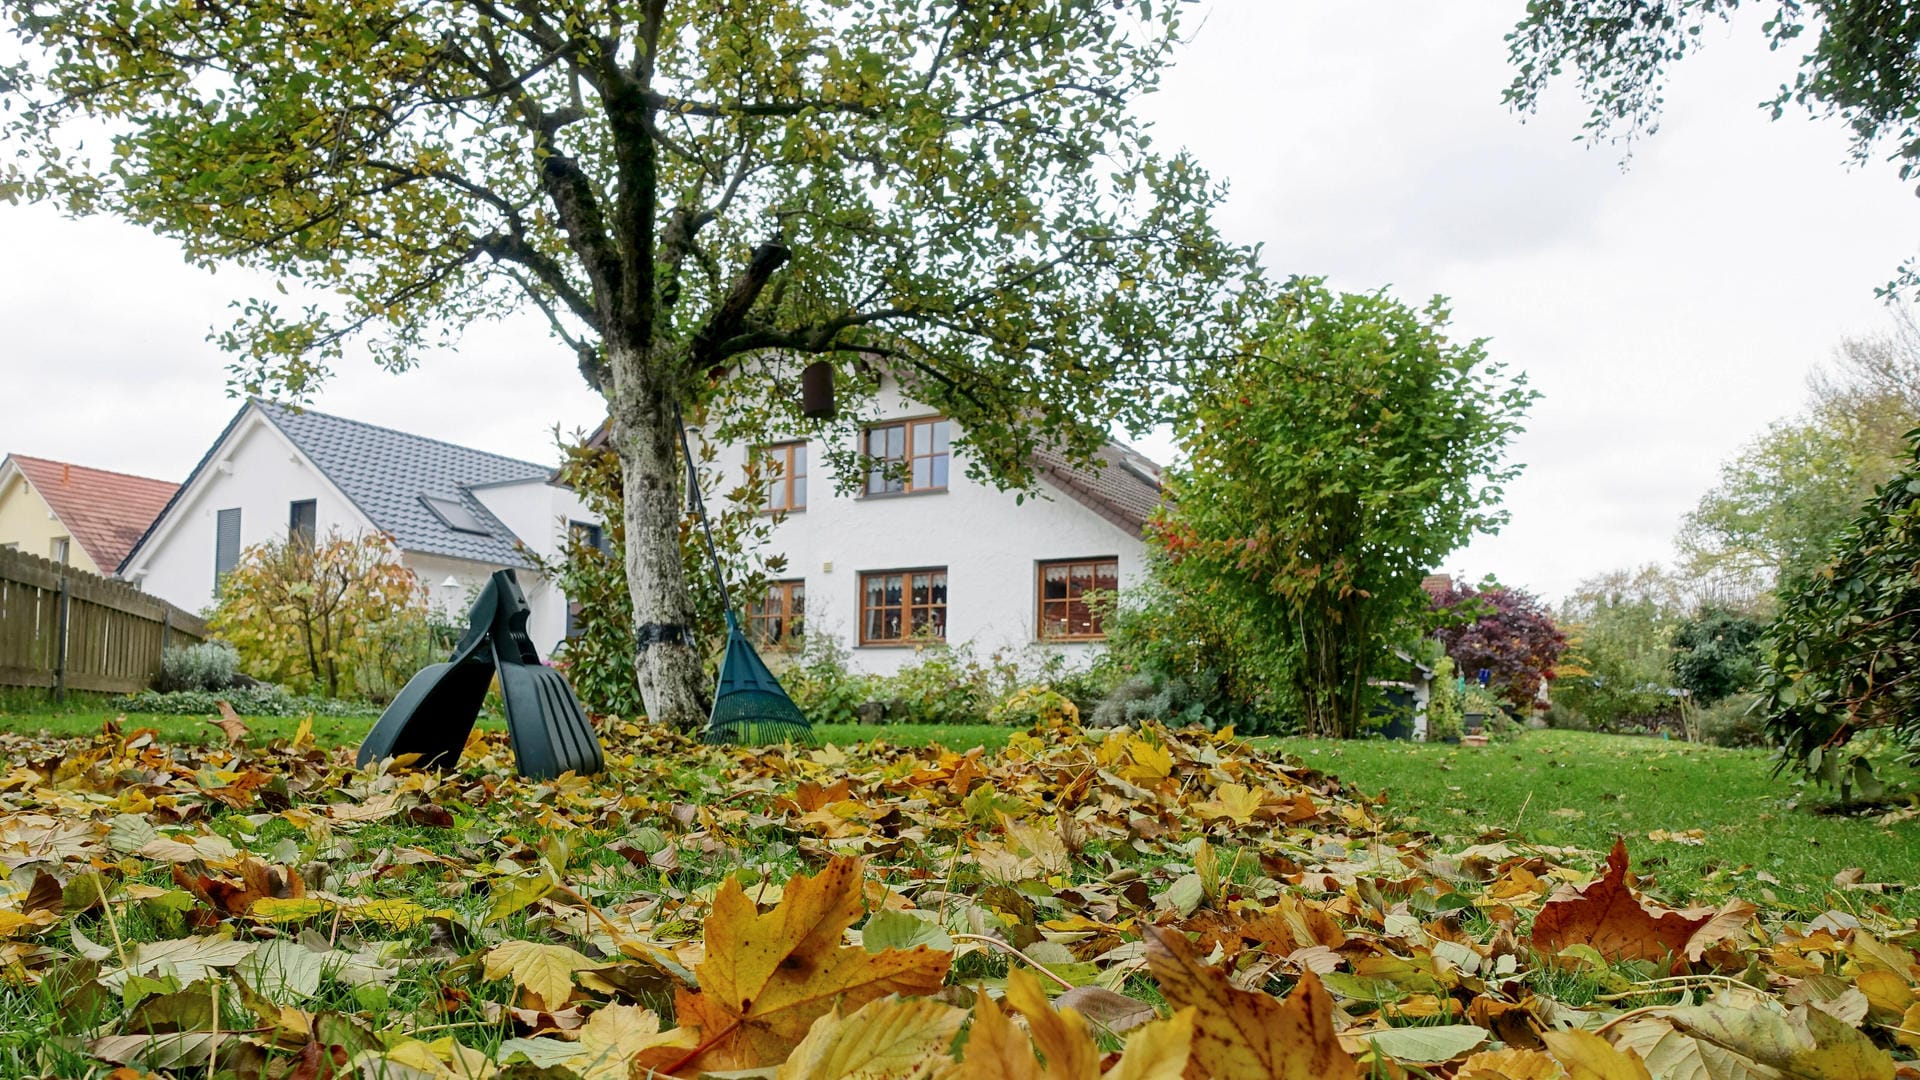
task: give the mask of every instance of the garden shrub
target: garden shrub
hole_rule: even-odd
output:
[[[381,709],[370,704],[320,696],[294,695],[283,687],[270,683],[219,690],[149,691],[119,699],[115,705],[124,712],[172,715],[213,715],[219,713],[219,702],[224,701],[243,716],[285,717],[312,715],[323,717],[369,717],[378,715]]]
[[[1430,684],[1430,694],[1427,706],[1427,740],[1440,741],[1451,738],[1457,739],[1464,731],[1464,697],[1456,676],[1454,663],[1451,658],[1442,656],[1434,664]]]
[[[1016,691],[991,708],[986,716],[989,723],[1026,728],[1038,725],[1049,726],[1060,723],[1078,724],[1080,717],[1079,709],[1070,698],[1050,688],[1039,686],[1031,686]]]
[[[206,641],[189,646],[164,649],[161,659],[161,670],[153,688],[162,692],[203,690],[207,691],[222,690],[234,685],[239,673],[239,654],[231,644],[221,641]]]
[[[293,537],[248,548],[238,565],[221,578],[219,601],[208,621],[209,628],[234,646],[247,674],[304,693],[320,693],[336,698],[404,682],[413,670],[400,671],[415,655],[395,652],[394,643],[427,623],[428,611],[423,589],[412,571],[401,564],[392,538],[379,532],[345,536],[335,532],[316,542]]]
[[[1214,727],[1217,723],[1210,712],[1208,694],[1193,680],[1156,673],[1141,673],[1128,678],[1119,684],[1095,710],[1091,719],[1092,726],[1112,728],[1137,726],[1146,723],[1156,723],[1172,728],[1192,726]]]
[[[875,678],[870,689],[873,699],[885,702],[889,721],[928,724],[969,724],[982,722],[993,703],[989,670],[975,659],[970,646],[933,645],[917,648],[914,660],[892,675]]]
[[[1555,702],[1548,709],[1545,715],[1545,719],[1549,728],[1572,731],[1588,732],[1593,730],[1593,725],[1585,713],[1565,703]]]
[[[784,688],[810,722],[816,724],[852,724],[861,722],[859,706],[873,699],[870,692],[873,679],[848,669],[849,650],[830,634],[814,633],[806,635],[803,650],[799,656],[790,660],[776,672]],[[769,657],[771,664],[780,665],[782,657]]]
[[[1671,642],[1673,650],[1669,663],[1678,685],[1692,692],[1696,701],[1708,706],[1752,687],[1758,672],[1760,639],[1766,627],[1755,617],[1717,605],[1707,605],[1677,628]]]
[[[1231,724],[1242,734],[1291,734],[1299,714],[1292,701],[1286,668],[1295,649],[1250,625],[1243,611],[1211,600],[1205,591],[1185,589],[1170,579],[1176,571],[1158,556],[1149,563],[1149,575],[1115,603],[1103,616],[1108,647],[1088,679],[1111,687],[1088,715],[1092,725],[1110,727],[1128,726],[1148,720],[1174,726],[1202,724],[1213,728]]]
[[[1915,431],[1904,470],[1882,485],[1835,544],[1832,562],[1819,573],[1788,582],[1779,592],[1777,617],[1767,629],[1758,683],[1769,741],[1781,747],[1782,761],[1840,789],[1843,800],[1855,786],[1865,792],[1877,787],[1868,757],[1848,744],[1863,733],[1880,730],[1911,754],[1920,754],[1920,682],[1910,676],[1920,668],[1920,431]]]
[[[1766,732],[1763,717],[1756,707],[1757,698],[1750,694],[1734,694],[1701,709],[1697,723],[1699,734],[1702,741],[1713,745],[1730,748],[1763,748],[1771,745]]]

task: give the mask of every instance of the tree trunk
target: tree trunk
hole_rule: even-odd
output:
[[[646,378],[620,378],[616,375],[613,434],[623,473],[626,572],[639,646],[635,672],[648,718],[683,729],[704,725],[707,709],[701,644],[692,640],[693,602],[682,559],[678,525],[684,513],[685,472],[678,453],[678,413],[666,392]],[[637,373],[635,358],[615,356],[616,373]]]

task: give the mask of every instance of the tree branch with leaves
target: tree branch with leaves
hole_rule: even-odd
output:
[[[141,0],[105,9],[81,0],[0,0],[20,58],[0,71],[9,110],[0,137],[16,154],[0,167],[0,195],[121,217],[179,242],[192,262],[261,270],[311,302],[250,298],[220,341],[244,390],[300,399],[355,348],[396,371],[412,365],[474,323],[525,305],[542,313],[574,366],[605,396],[624,483],[627,577],[637,625],[691,626],[693,602],[675,543],[680,515],[676,425],[683,414],[714,406],[723,439],[800,426],[797,404],[781,394],[801,364],[824,357],[848,375],[879,363],[915,398],[952,416],[974,475],[1009,485],[1029,480],[1028,458],[1043,443],[1087,459],[1115,426],[1144,428],[1184,362],[1216,353],[1221,292],[1251,268],[1251,252],[1221,243],[1209,219],[1221,192],[1189,157],[1157,153],[1130,104],[1153,88],[1177,44],[1181,3],[1159,0],[1120,6],[1068,0],[981,4],[965,0],[554,0],[483,0],[450,6],[407,0],[244,0],[188,6]],[[636,674],[651,716],[692,723],[700,698],[699,654],[677,635],[646,636]],[[840,424],[849,437],[869,399],[854,395]],[[112,133],[108,155],[80,137],[101,123]]]

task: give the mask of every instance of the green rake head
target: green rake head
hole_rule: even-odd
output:
[[[811,745],[815,742],[812,726],[778,682],[741,631],[731,611],[727,617],[729,632],[709,723],[703,739],[709,744],[765,745],[789,742]]]

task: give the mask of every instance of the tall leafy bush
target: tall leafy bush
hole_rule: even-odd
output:
[[[1158,541],[1187,587],[1202,590],[1217,610],[1243,613],[1258,634],[1251,647],[1294,652],[1288,675],[1308,732],[1348,737],[1363,727],[1369,696],[1368,677],[1387,643],[1429,603],[1420,583],[1425,572],[1478,533],[1494,531],[1507,517],[1498,506],[1504,483],[1518,472],[1503,456],[1535,394],[1487,357],[1480,342],[1450,338],[1446,303],[1437,298],[1418,310],[1381,293],[1335,295],[1316,280],[1295,280],[1259,305],[1239,354],[1198,374],[1176,427],[1187,461],[1169,475],[1175,508],[1157,522]]]

